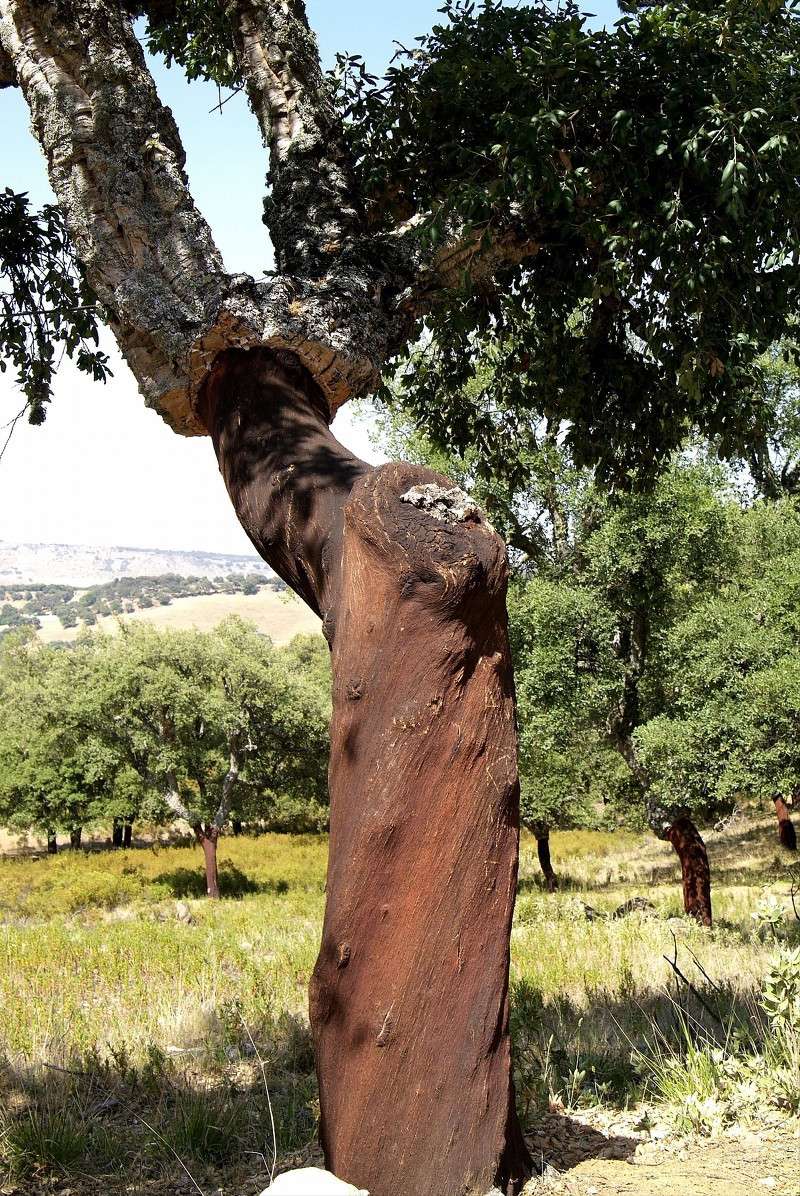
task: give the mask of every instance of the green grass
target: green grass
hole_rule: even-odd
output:
[[[102,1176],[105,1190],[173,1181],[188,1169],[205,1191],[242,1192],[248,1184],[265,1186],[273,1156],[273,1121],[280,1166],[313,1160],[318,1109],[306,1008],[308,979],[316,956],[323,912],[327,844],[324,837],[269,836],[225,840],[221,848],[224,899],[214,904],[192,895],[202,891],[201,853],[192,846],[0,861],[0,1174],[15,1180],[53,1170],[78,1182],[80,1175]],[[646,837],[575,832],[553,835],[552,854],[563,888],[552,897],[541,890],[534,840],[524,837],[518,906],[512,941],[512,1011],[521,1111],[530,1121],[553,1099],[571,1108],[595,1104],[620,1107],[643,1100],[675,1105],[691,1129],[716,1116],[715,1099],[729,1120],[745,1100],[750,1077],[725,1072],[736,1053],[759,1058],[794,1100],[797,1034],[771,1059],[757,996],[775,944],[750,916],[766,888],[788,907],[788,874],[770,823],[760,821],[708,838],[714,871],[716,927],[711,933],[680,918],[679,870],[669,847]],[[656,916],[609,917],[618,906],[634,895],[646,895],[656,907]],[[667,961],[677,949],[679,965],[701,994],[702,1004],[675,981]],[[790,941],[800,925],[787,918],[777,935]],[[177,919],[176,900],[188,901],[192,922]],[[715,983],[704,980],[693,955]],[[588,921],[586,904],[601,915]]]

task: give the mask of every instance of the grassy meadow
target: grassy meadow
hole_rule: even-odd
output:
[[[252,1196],[267,1185],[276,1149],[278,1168],[316,1160],[317,1101],[306,1013],[306,988],[317,950],[323,909],[327,843],[323,836],[266,836],[223,840],[220,850],[223,899],[213,904],[202,898],[201,854],[195,847],[155,846],[114,853],[96,851],[0,861],[0,1182],[2,1192],[130,1192]],[[715,880],[715,930],[707,931],[682,919],[678,866],[668,846],[637,835],[570,832],[553,835],[552,850],[562,889],[552,896],[541,889],[534,839],[524,836],[511,969],[519,1109],[529,1130],[547,1110],[642,1110],[683,1133],[713,1134],[735,1121],[787,1115],[800,1110],[800,1051],[797,1033],[778,1050],[759,1003],[762,981],[779,942],[800,943],[800,925],[790,912],[791,860],[778,848],[772,821],[744,821],[708,838]],[[614,910],[633,897],[646,897],[654,908],[614,917]],[[679,980],[664,956],[674,961],[689,983]],[[769,1072],[771,1096],[761,1085]]]

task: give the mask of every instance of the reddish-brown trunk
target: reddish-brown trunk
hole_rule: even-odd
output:
[[[788,805],[782,797],[778,796],[773,799],[778,823],[779,840],[782,846],[791,851],[797,851],[797,841],[795,829],[791,819]]]
[[[666,834],[680,860],[682,872],[684,906],[685,912],[705,926],[712,926],[712,918],[710,869],[707,852],[704,842],[693,822],[686,816],[682,816],[673,823]]]
[[[213,434],[223,474],[243,525],[261,554],[320,613],[332,650],[334,707],[330,772],[331,832],[326,911],[321,949],[311,986],[310,1006],[320,1088],[323,1145],[329,1169],[375,1196],[482,1196],[493,1187],[518,1191],[531,1167],[514,1109],[508,1019],[509,942],[517,873],[518,797],[513,685],[504,604],[506,569],[504,546],[478,515],[444,519],[402,500],[419,484],[450,485],[429,470],[395,465],[369,470],[331,437],[316,387],[287,363],[259,353],[227,355],[216,367],[205,397],[204,417]]]
[[[218,830],[214,827],[206,828],[198,825],[195,829],[196,837],[202,848],[204,854],[206,885],[207,896],[211,899],[215,900],[220,898],[217,856]]]
[[[550,852],[549,832],[536,832],[537,842],[537,854],[548,892],[552,893],[558,891],[558,880],[552,865]]]

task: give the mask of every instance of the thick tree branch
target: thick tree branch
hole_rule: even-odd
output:
[[[329,86],[320,65],[316,40],[309,27],[303,0],[237,0],[231,7],[235,41],[239,52],[248,95],[270,153],[270,194],[265,211],[280,272],[312,277],[323,276],[361,229],[361,221],[353,202],[353,188],[340,117],[336,112]]]
[[[184,171],[184,153],[172,114],[159,100],[139,44],[121,7],[96,0],[65,0],[57,5],[24,0],[0,0],[0,44],[13,65],[31,111],[34,130],[47,157],[50,178],[89,282],[106,310],[113,331],[146,397],[181,431],[198,431],[185,397],[190,387],[191,356],[199,338],[214,328],[230,285],[208,227],[193,204]]]
[[[207,226],[188,192],[182,147],[172,114],[160,103],[128,14],[155,3],[110,5],[103,0],[62,0],[56,5],[31,0],[0,0],[0,72],[9,60],[31,110],[34,131],[47,156],[51,179],[79,259],[146,399],[181,434],[201,434],[206,430],[196,411],[197,398],[216,357],[229,348],[289,349],[320,386],[329,419],[346,399],[374,390],[387,359],[413,334],[415,322],[469,271],[474,286],[494,286],[493,274],[536,249],[515,234],[499,237],[487,248],[478,237],[453,237],[434,255],[425,251],[410,224],[389,235],[366,229],[355,198],[341,128],[301,0],[226,0],[250,97],[271,152],[269,217],[280,273],[256,284],[247,276],[228,277]],[[169,15],[170,3],[159,0],[157,16]]]
[[[242,754],[241,735],[237,732],[233,732],[229,739],[229,768],[223,780],[221,799],[212,826],[220,833],[229,817],[233,795],[239,780],[242,764]]]
[[[16,73],[13,62],[11,58],[0,44],[0,89],[17,85],[17,80]]]
[[[178,818],[193,826],[195,821],[194,817],[181,800],[176,774],[171,770],[167,777],[167,785],[163,797],[164,803]]]

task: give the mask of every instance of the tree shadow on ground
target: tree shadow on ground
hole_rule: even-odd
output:
[[[0,1143],[0,1184],[9,1177],[14,1192],[31,1196],[44,1192],[120,1196],[131,1192],[159,1196],[193,1190],[236,1196],[267,1187],[273,1165],[277,1170],[321,1164],[317,1135],[318,1099],[310,1032],[304,1019],[285,1014],[246,1026],[241,1023],[219,1024],[215,1034],[175,1055],[166,1055],[153,1044],[143,1060],[132,1061],[123,1050],[94,1049],[26,1067],[0,1059],[0,1105],[4,1133]]]
[[[588,1160],[601,1158],[622,1161],[631,1159],[641,1142],[640,1138],[612,1133],[608,1135],[597,1129],[562,1113],[550,1111],[538,1116],[524,1135],[536,1169],[541,1174],[549,1167],[559,1172],[564,1172]]]
[[[633,990],[628,995],[591,994],[587,1003],[573,1001],[568,995],[546,1000],[535,986],[522,979],[511,986],[511,1015],[518,1098],[524,1121],[533,1128],[554,1097],[567,1107],[597,1105],[623,1110],[652,1095],[657,1081],[659,1060],[684,1058],[693,1048],[725,1049],[735,1032],[741,1050],[756,1052],[764,1045],[768,1024],[754,988],[734,988],[732,984],[709,984],[693,978],[694,992],[681,984],[676,988]]]
[[[289,891],[289,883],[284,880],[257,881],[250,877],[230,861],[222,861],[219,867],[219,884],[221,898],[240,898],[246,896],[269,893],[275,895],[283,895]],[[170,892],[172,896],[179,899],[194,898],[202,898],[206,896],[206,880],[202,868],[180,867],[157,874],[154,878],[154,883],[164,885]]]

